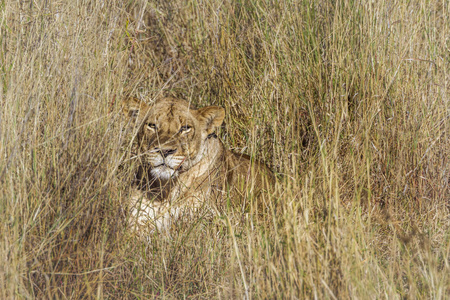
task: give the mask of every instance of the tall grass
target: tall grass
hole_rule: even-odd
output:
[[[419,298],[443,299],[450,297],[449,143],[450,9],[447,1],[196,1],[94,1],[0,1],[0,107],[0,298],[221,298],[412,299]],[[127,159],[129,142],[120,125],[120,99],[130,94],[146,99],[167,95],[185,98],[200,106],[214,104],[226,107],[226,126],[219,135],[227,147],[264,161],[278,174],[277,193],[265,197],[280,206],[262,220],[251,214],[232,210],[212,220],[180,221],[170,235],[150,234],[147,240],[138,239],[127,231],[127,203],[135,162]]]

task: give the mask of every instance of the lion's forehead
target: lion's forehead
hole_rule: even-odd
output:
[[[158,105],[157,103],[154,107],[151,107],[145,114],[147,122],[152,122],[157,124],[161,127],[166,127],[166,129],[173,127],[177,128],[179,131],[179,127],[185,125],[195,126],[198,120],[195,115],[195,110],[189,108],[184,106],[180,107],[173,105],[169,105],[166,103]]]
[[[169,115],[171,115],[176,116],[174,115],[191,114],[192,110],[196,110],[195,107],[185,100],[177,99],[169,98],[171,99],[165,99],[155,102],[152,109],[156,111],[159,111],[167,113]]]

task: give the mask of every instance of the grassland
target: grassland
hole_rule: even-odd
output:
[[[0,299],[25,298],[194,299],[350,299],[442,299],[450,297],[449,141],[450,47],[450,7],[448,1],[260,1],[254,0],[94,1],[0,1]],[[232,210],[216,219],[177,224],[171,235],[150,234],[148,242],[134,238],[126,229],[126,205],[135,163],[127,159],[129,144],[120,127],[120,101],[128,94],[147,100],[162,95],[182,97],[200,105],[222,105],[227,110],[226,125],[219,135],[228,147],[264,161],[278,174],[277,193],[266,197],[282,207],[261,219]]]

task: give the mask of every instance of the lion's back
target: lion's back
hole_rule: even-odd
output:
[[[226,163],[227,183],[232,186],[237,185],[251,190],[258,189],[267,189],[272,187],[275,182],[275,177],[272,171],[263,163],[257,160],[253,159],[249,155],[235,153],[231,151],[227,151],[226,158]]]

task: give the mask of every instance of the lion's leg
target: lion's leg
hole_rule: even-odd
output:
[[[168,202],[163,202],[147,198],[144,192],[135,190],[132,195],[131,200],[130,215],[129,224],[133,230],[141,234],[147,234],[157,230],[160,232],[168,232],[173,222],[179,217],[182,210],[179,207],[172,205]]]

